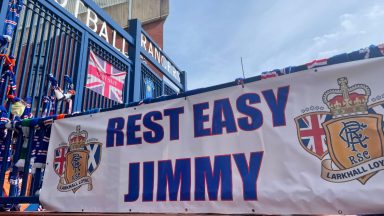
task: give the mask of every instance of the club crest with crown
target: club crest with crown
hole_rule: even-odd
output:
[[[330,182],[339,183],[357,180],[364,184],[373,176],[378,172],[384,169],[384,135],[383,131],[384,125],[383,119],[384,107],[384,100],[377,101],[373,104],[368,104],[371,94],[371,90],[366,84],[356,84],[349,86],[347,77],[342,77],[337,80],[339,88],[326,90],[321,98],[323,102],[330,111],[326,111],[323,107],[319,107],[312,112],[306,112],[313,109],[302,110],[304,114],[295,118],[299,141],[302,147],[308,152],[321,160],[321,177]]]
[[[81,129],[79,124],[74,131],[68,137],[68,143],[62,143],[59,147],[54,150],[54,155],[53,164],[55,172],[60,178],[57,189],[62,192],[73,191],[74,194],[83,185],[88,185],[87,189],[89,192],[93,188],[91,176],[98,167],[101,161],[102,151],[102,143],[95,139],[88,139],[88,132]]]

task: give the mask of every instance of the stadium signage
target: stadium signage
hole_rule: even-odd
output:
[[[83,23],[100,37],[104,39],[107,43],[111,44],[113,47],[124,55],[128,57],[127,51],[128,49],[128,44],[126,40],[123,36],[119,35],[116,30],[112,28],[102,19],[91,9],[85,6],[85,4],[80,0],[75,0],[75,6],[74,11],[69,11],[68,4],[69,0],[55,0],[56,4],[57,3],[71,13],[78,19],[82,22],[82,19],[79,19],[79,15],[84,14],[80,10],[81,6],[86,8],[85,17],[85,23]]]
[[[180,72],[175,66],[163,53],[160,47],[159,47],[155,44],[147,37],[142,33],[141,36],[141,47],[157,61],[163,68],[167,71],[179,82],[180,82]]]

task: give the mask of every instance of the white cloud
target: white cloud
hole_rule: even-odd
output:
[[[379,5],[374,5],[376,6],[371,7],[373,8],[365,15],[372,19],[374,19],[379,18],[384,16],[384,7]]]
[[[179,1],[173,0],[171,4],[171,13],[166,23],[165,34],[165,50],[178,65],[188,73],[188,85],[190,89],[208,86],[231,81],[241,76],[241,70],[240,57],[243,57],[246,76],[255,76],[264,71],[288,66],[303,64],[312,60],[352,51],[383,42],[384,28],[384,1],[370,1],[363,4],[357,0],[341,0],[336,2],[329,0],[313,1],[309,4],[306,0],[284,1],[258,1],[244,0],[241,4],[228,0],[222,0],[220,5],[213,1],[196,0],[192,1]],[[305,3],[305,10],[301,9]],[[175,3],[177,8],[172,7]]]

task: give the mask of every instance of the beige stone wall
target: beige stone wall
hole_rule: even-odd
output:
[[[169,0],[95,0],[94,2],[106,11],[118,24],[124,28],[128,27],[128,19],[133,19],[137,18],[144,24],[166,19],[169,13]],[[73,13],[75,6],[75,0],[69,0],[67,10]],[[85,17],[86,8],[81,6],[80,11],[80,17]],[[131,9],[129,8],[131,4]]]

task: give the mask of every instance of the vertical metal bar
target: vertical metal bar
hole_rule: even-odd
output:
[[[63,37],[63,26],[65,25],[63,20],[59,19],[58,20],[60,21],[59,34],[59,35],[55,37],[58,37],[57,48],[55,58],[55,64],[54,71],[52,73],[57,80],[57,75],[59,68],[59,62],[61,55],[61,51],[63,47],[62,45]],[[58,85],[60,84],[59,82]]]
[[[97,93],[93,93],[92,101],[92,105],[91,105],[90,109],[96,108],[97,95],[99,95]]]
[[[15,75],[17,78],[18,70],[17,68],[20,63],[21,59],[20,57],[22,49],[23,44],[23,40],[26,28],[27,20],[30,20],[28,19],[29,11],[32,9],[29,9],[28,4],[29,6],[28,1],[25,7],[24,17],[23,22],[22,30],[21,31],[19,44],[17,52],[16,64],[14,70]],[[33,15],[33,12],[32,13]]]
[[[165,90],[164,92],[165,87],[163,86],[165,85],[164,78],[161,80],[161,95],[165,95]]]
[[[92,105],[91,109],[96,108],[96,106],[98,94],[95,93],[93,97],[92,104]]]
[[[20,77],[24,77],[26,72],[29,61],[29,54],[31,42],[32,33],[33,31],[32,27],[35,22],[36,14],[35,10],[36,6],[37,5],[33,5],[32,13],[32,17],[27,38],[27,42],[25,46],[25,51],[23,59],[23,64],[22,68],[21,75]],[[21,79],[19,80],[19,84],[18,95],[20,96],[22,92],[23,86],[25,79]],[[16,60],[20,61],[21,60],[20,57]],[[16,68],[18,65],[19,64],[16,64]]]
[[[25,163],[23,173],[24,173],[23,177],[22,182],[25,182],[25,184],[22,184],[20,195],[20,196],[24,196],[26,192],[27,183],[28,179],[30,162],[31,155],[33,142],[35,132],[35,128],[30,128],[28,144],[27,154],[25,159]]]
[[[129,103],[129,93],[128,90],[129,92],[130,81],[129,83],[130,79],[131,72],[130,69],[132,67],[128,66],[126,73],[127,73],[125,79],[124,83],[123,96],[124,96],[123,101],[125,103]]]
[[[78,66],[77,60],[79,59],[76,58],[78,50],[79,45],[79,41],[78,41],[79,39],[77,34],[79,33],[77,31],[74,36],[75,40],[74,38],[74,49],[72,53],[71,67],[70,72],[72,79],[74,79],[75,71],[76,69],[74,68]]]
[[[79,50],[78,61],[79,68],[75,71],[73,71],[77,74],[75,76],[74,74],[76,91],[78,96],[75,97],[73,108],[73,111],[83,111],[84,109],[84,103],[83,99],[86,91],[84,91],[84,86],[86,82],[87,66],[89,53],[88,49],[89,45],[89,36],[87,32],[85,32],[82,36]]]
[[[67,75],[69,75],[68,72],[70,64],[69,65],[70,59],[70,55],[72,50],[73,44],[74,39],[73,41],[72,35],[71,28],[69,28],[69,42],[67,48],[67,53],[65,67],[65,71],[62,67],[62,72],[60,73],[60,77]],[[64,101],[61,105],[60,109],[63,113],[65,111],[64,108]],[[64,87],[63,86],[64,91],[68,91],[68,89],[64,89],[66,88],[65,84],[65,80],[64,82]]]
[[[129,102],[135,101],[139,101],[141,98],[140,92],[142,87],[141,84],[141,66],[140,51],[141,47],[140,43],[141,39],[141,26],[140,22],[136,19],[134,20],[130,20],[129,23],[129,33],[134,36],[135,43],[132,48],[129,49],[129,55],[133,60],[133,66],[134,68],[130,77],[129,96]]]
[[[60,86],[62,83],[62,79],[64,71],[66,58],[67,52],[69,51],[68,48],[68,36],[67,32],[68,24],[65,24],[64,27],[64,37],[63,41],[64,43],[62,46],[62,51],[59,53],[61,53],[60,70],[58,78],[58,85]],[[55,106],[56,113],[58,112],[61,113],[64,110],[60,109],[60,112],[59,111],[59,103],[56,103]],[[65,100],[61,100],[60,103],[60,107],[61,109],[63,107],[64,101]],[[56,76],[57,78],[57,73]]]
[[[89,91],[89,96],[90,94],[89,98],[89,102],[86,110],[87,111],[93,108],[92,105],[93,107],[94,92],[93,91]]]
[[[90,109],[92,105],[91,106],[93,97],[93,92],[90,90],[88,90],[87,98],[89,99],[87,104],[85,112],[86,111]]]
[[[96,94],[95,97],[94,105],[93,108],[98,108],[98,100],[100,95],[98,94]]]
[[[53,73],[52,70],[51,72],[56,79],[57,79],[57,77],[59,66],[59,61],[61,56],[62,44],[63,36],[62,32],[63,32],[64,21],[58,18],[59,22],[60,20],[59,35],[55,35],[55,37],[58,37],[57,48],[55,55],[55,64]],[[57,114],[58,110],[57,111],[58,103],[59,101],[56,100],[54,111],[54,114]],[[60,82],[56,83],[59,85],[60,85]]]
[[[33,105],[35,97],[36,86],[38,81],[37,78],[39,75],[41,58],[44,45],[44,40],[46,29],[47,20],[46,17],[47,17],[46,10],[43,11],[44,15],[44,20],[42,26],[43,29],[41,34],[39,44],[40,44],[38,53],[38,57],[36,65],[35,73],[32,90],[31,95],[33,98],[32,102],[31,107],[33,107]],[[35,115],[37,115],[38,111],[37,109]],[[44,84],[40,82],[40,86]],[[38,93],[41,94],[41,91]],[[36,42],[37,44],[37,41]]]
[[[45,83],[47,73],[48,61],[49,57],[51,59],[48,55],[51,49],[52,32],[53,24],[53,19],[52,15],[48,10],[48,16],[50,19],[50,21],[48,21],[49,26],[49,30],[47,36],[47,38],[45,44],[44,60],[43,65],[41,80],[39,88],[39,94],[37,102],[36,115],[37,117],[40,113],[40,108],[43,95],[46,95],[48,90],[49,89],[45,89],[43,90]]]
[[[54,28],[55,29],[54,32],[53,38],[49,40],[52,40],[52,46],[50,50],[49,58],[50,58],[49,62],[49,66],[48,69],[49,73],[53,73],[52,72],[54,61],[55,53],[59,53],[59,46],[56,42],[57,38],[60,33],[60,30],[61,22],[59,22],[59,18],[57,16],[53,15],[52,17],[54,20],[55,21]],[[54,51],[57,50],[56,52]]]
[[[100,107],[105,108],[106,106],[106,102],[105,104],[106,100],[105,99],[107,98],[103,97],[102,98],[102,102],[101,100],[102,106]]]
[[[83,95],[80,97],[82,98],[81,105],[81,112],[84,112],[85,110],[86,105],[86,101],[88,100],[86,92],[89,90],[85,89],[83,92]]]
[[[97,108],[102,108],[101,104],[101,100],[103,96],[101,95],[98,96]]]
[[[89,90],[87,90],[86,96],[87,100],[85,106],[84,107],[84,111],[87,111],[89,109],[89,105],[91,100],[91,91]]]
[[[28,2],[27,4],[24,4],[24,0],[23,3],[23,5],[25,5],[24,8],[26,9],[21,9],[19,16],[19,20],[16,26],[14,31],[15,31],[13,35],[12,43],[10,49],[10,55],[13,56],[14,56],[14,52],[15,50],[17,37],[18,27],[20,23],[22,13],[24,17],[24,21],[25,23],[25,18],[27,15],[26,10]],[[20,36],[20,39],[19,44],[22,44],[22,36]],[[22,32],[24,29],[23,27],[23,29]]]
[[[40,13],[42,12],[41,9],[37,9],[40,11],[37,14],[38,16],[35,34],[33,46],[31,56],[30,64],[29,69],[27,75],[27,81],[26,86],[24,90],[24,97],[29,96],[31,81],[32,76],[32,72],[34,68],[35,60],[35,55],[38,42],[38,38],[40,31],[40,21],[42,16]],[[35,72],[35,77],[34,82],[32,86],[35,87],[35,83],[37,82],[37,75]],[[45,32],[44,24],[43,26],[42,24],[43,32]],[[41,45],[39,49],[40,51],[40,55],[41,53]],[[34,90],[31,91],[33,91],[32,98],[34,95]],[[40,62],[40,61],[38,58],[38,62]],[[21,90],[21,86],[20,84],[20,88]],[[41,35],[40,39],[42,37]],[[44,23],[45,25],[45,20]],[[31,27],[30,30],[31,32]],[[32,102],[33,104],[33,99]]]
[[[23,139],[23,135],[21,129],[20,129],[18,130],[17,131],[17,135],[18,133],[17,140],[15,146],[15,153],[13,155],[13,159],[12,157],[13,163],[12,170],[10,174],[11,178],[13,176],[17,176],[18,170],[18,169],[15,165],[18,160],[19,160],[22,147]],[[11,194],[11,187],[10,190],[9,196],[14,196],[17,194]],[[23,181],[22,184],[25,184]]]
[[[180,77],[181,79],[181,83],[183,87],[183,89],[181,89],[181,92],[183,92],[187,91],[187,78],[186,73],[185,71],[181,71]]]
[[[140,100],[144,98],[145,96],[145,91],[144,91],[146,87],[145,84],[144,79],[145,81],[145,75],[146,77],[145,71],[140,73],[142,74],[141,75],[140,80],[141,84],[143,87],[144,88],[140,89]],[[141,66],[139,67],[144,67],[142,66]],[[132,83],[132,80],[131,81]]]

